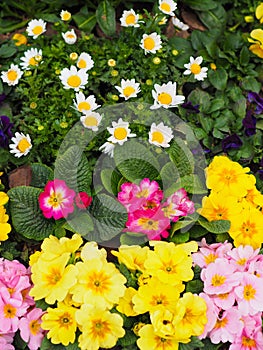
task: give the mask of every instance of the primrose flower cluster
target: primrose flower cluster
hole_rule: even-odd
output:
[[[141,233],[146,234],[149,240],[159,240],[162,238],[167,238],[169,235],[170,222],[176,222],[181,217],[191,214],[195,211],[194,204],[188,197],[186,191],[182,188],[176,191],[163,202],[164,198],[164,194],[156,181],[150,181],[147,177],[141,181],[139,185],[127,182],[121,185],[121,192],[118,193],[118,201],[127,208],[128,218],[124,231]]]
[[[7,350],[16,350],[12,344],[15,333],[19,331],[21,338],[26,342],[29,349],[32,350],[37,350],[40,346],[46,332],[41,327],[41,318],[44,313],[41,309],[36,307],[33,298],[29,294],[32,284],[30,278],[30,269],[26,267],[17,260],[10,261],[2,258],[0,260],[0,343],[0,348]]]
[[[207,186],[210,191],[210,195],[203,198],[202,207],[198,212],[210,221],[215,220],[229,220],[231,224],[229,231],[229,235],[234,241],[234,245],[237,247],[241,245],[250,245],[255,249],[260,248],[263,242],[263,215],[262,211],[263,201],[263,196],[256,188],[256,177],[248,172],[251,170],[247,167],[243,167],[238,163],[231,160],[225,156],[216,156],[206,170],[207,178]]]
[[[207,308],[205,299],[189,292],[181,294],[185,288],[184,282],[190,281],[193,277],[191,253],[197,251],[197,243],[193,242],[177,245],[173,243],[152,241],[149,247],[133,246],[121,246],[118,251],[112,251],[113,255],[117,257],[120,265],[107,261],[107,251],[103,248],[99,248],[95,242],[84,243],[80,235],[74,234],[71,239],[64,237],[60,239],[51,236],[43,241],[40,251],[35,252],[30,258],[33,286],[29,294],[36,300],[44,299],[49,306],[42,317],[41,327],[47,332],[47,338],[54,344],[61,344],[66,346],[77,341],[80,350],[97,350],[101,348],[112,348],[120,338],[125,337],[125,318],[131,318],[133,326],[133,331],[137,338],[137,346],[142,350],[158,348],[158,344],[166,344],[177,350],[180,342],[189,343],[192,336],[199,336],[203,333],[207,318],[206,314]]]
[[[230,342],[229,350],[251,349],[263,349],[262,319],[263,303],[262,299],[263,287],[262,266],[263,268],[263,256],[259,253],[259,249],[254,249],[248,245],[241,245],[237,248],[232,247],[232,244],[227,242],[208,245],[204,239],[200,242],[199,252],[192,254],[193,262],[201,268],[201,273],[200,277],[204,284],[203,291],[199,295],[205,299],[208,307],[208,311],[207,315],[208,319],[204,333],[200,336],[201,339],[209,337],[212,343],[216,344]]]

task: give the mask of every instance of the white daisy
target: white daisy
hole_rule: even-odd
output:
[[[207,72],[208,68],[206,67],[201,67],[201,64],[203,60],[203,58],[202,56],[198,56],[198,57],[194,59],[191,55],[190,59],[190,63],[186,64],[184,64],[184,67],[188,69],[182,74],[187,75],[194,74],[194,78],[199,81],[200,81],[204,80],[207,76]]]
[[[162,43],[160,35],[159,35],[155,32],[149,35],[147,34],[143,34],[143,37],[141,41],[140,47],[144,49],[145,53],[146,54],[150,52],[151,53],[155,53],[160,49],[162,48]]]
[[[13,153],[15,157],[19,158],[22,156],[26,156],[29,152],[32,147],[32,145],[31,140],[29,134],[25,135],[22,133],[16,132],[15,135],[16,136],[11,138],[11,139],[13,142],[14,143],[9,145],[10,149],[10,153]]]
[[[129,128],[129,123],[122,120],[122,118],[120,118],[117,123],[113,121],[112,124],[112,128],[108,127],[107,128],[111,135],[113,135],[108,138],[108,141],[114,143],[114,144],[117,143],[120,145],[124,145],[122,144],[127,141],[128,137],[136,137],[136,134],[131,133],[131,131]]]
[[[94,66],[94,62],[91,56],[87,53],[83,52],[84,53],[81,53],[79,57],[76,66],[80,69],[90,70]]]
[[[74,30],[75,29],[71,29],[71,30],[64,33],[62,33],[62,36],[64,40],[67,44],[74,44],[77,40],[77,36]]]
[[[183,103],[185,99],[186,98],[182,95],[176,95],[176,82],[172,83],[170,80],[167,84],[161,84],[163,85],[155,84],[154,87],[155,90],[152,91],[152,95],[154,99],[154,103],[155,104],[150,107],[152,109],[156,109],[161,107],[168,108],[176,107],[179,104]]]
[[[97,131],[102,118],[102,116],[98,113],[92,111],[82,116],[80,119],[81,122],[84,127],[92,130],[93,131]]]
[[[17,85],[19,80],[23,74],[23,71],[21,71],[18,65],[11,64],[10,69],[9,67],[8,71],[2,71],[1,74],[1,78],[3,82],[9,84],[7,85],[12,86]]]
[[[121,82],[121,87],[117,86],[114,87],[120,92],[120,97],[124,97],[126,101],[127,100],[133,97],[137,97],[137,94],[141,91],[139,85],[140,87],[140,84],[135,82],[135,79],[127,80],[122,79]]]
[[[114,153],[115,144],[109,142],[105,142],[99,149],[101,151],[106,154],[109,154],[110,157],[113,157]]]
[[[61,20],[65,21],[69,21],[71,18],[71,13],[66,10],[62,10],[60,13]]]
[[[187,31],[189,28],[189,26],[181,21],[176,17],[172,17],[172,22],[174,26],[184,31]]]
[[[101,106],[96,103],[96,99],[94,95],[91,95],[86,98],[83,92],[78,92],[80,93],[76,93],[75,98],[76,96],[76,100],[73,100],[76,111],[77,110],[80,112],[85,112],[92,111],[100,107]]]
[[[26,29],[27,34],[28,32],[28,36],[32,36],[34,40],[35,39],[40,35],[46,31],[46,21],[45,23],[42,19],[36,20],[38,19],[32,19],[28,24],[28,25]]]
[[[121,26],[128,27],[137,27],[141,26],[138,24],[139,19],[139,15],[135,13],[136,12],[132,9],[130,10],[124,10],[120,19],[121,25]]]
[[[159,0],[159,9],[164,13],[171,16],[175,16],[174,12],[172,11],[175,11],[177,7],[177,3],[176,3],[172,0]]]
[[[78,70],[75,66],[71,66],[70,69],[66,68],[62,69],[62,70],[59,77],[61,81],[64,86],[64,89],[73,89],[77,92],[81,89],[85,89],[85,85],[87,84],[88,80],[88,75],[85,70],[82,69]]]
[[[163,122],[162,122],[157,125],[154,122],[151,126],[151,128],[149,132],[149,142],[159,147],[166,147],[164,148],[170,147],[169,142],[173,139],[173,135],[172,130],[170,127],[164,125]]]
[[[22,68],[22,69],[29,70],[30,68],[30,66],[38,66],[42,60],[42,49],[41,49],[32,48],[24,52],[24,57],[21,57],[22,64],[21,62],[20,64]]]

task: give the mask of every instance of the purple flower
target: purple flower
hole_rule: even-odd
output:
[[[228,136],[222,141],[222,148],[225,153],[232,149],[237,149],[241,147],[243,143],[239,136],[237,134],[233,134]]]
[[[11,130],[13,127],[13,123],[11,123],[9,118],[6,116],[0,116],[0,147],[4,148],[8,148],[9,141],[13,136],[13,134]]]
[[[257,119],[251,114],[254,113],[250,110],[248,110],[245,117],[242,121],[242,123],[245,129],[245,135],[247,136],[251,136],[255,134],[256,132],[256,125]]]
[[[249,92],[248,95],[248,101],[251,102],[255,102],[257,106],[255,110],[256,115],[257,114],[259,114],[263,113],[263,99],[258,93],[254,92]]]
[[[185,108],[188,112],[193,113],[198,113],[200,112],[199,108],[199,104],[195,105],[193,105],[191,101],[187,101],[189,102],[186,102],[182,104],[181,103],[181,107]]]

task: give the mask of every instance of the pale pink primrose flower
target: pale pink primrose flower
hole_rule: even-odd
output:
[[[235,265],[238,271],[247,271],[249,266],[250,262],[255,260],[259,252],[259,249],[254,250],[252,246],[247,246],[249,245],[243,246],[242,245],[238,247],[231,250],[232,251],[227,252],[227,254],[231,259],[231,264]]]
[[[261,326],[260,326],[253,329],[248,329],[245,327],[242,332],[241,335],[237,335],[234,340],[232,344],[230,345],[229,350],[262,350],[263,348],[263,337],[262,330]]]
[[[235,304],[236,298],[236,297],[234,293],[234,289],[233,288],[230,292],[222,294],[214,295],[213,294],[212,299],[215,305],[225,310],[229,309]]]
[[[198,295],[204,299],[207,305],[207,312],[206,310],[207,321],[206,325],[205,325],[203,333],[199,336],[199,339],[203,339],[207,337],[207,335],[214,327],[216,323],[218,315],[220,310],[214,303],[212,298],[208,295],[202,292]]]
[[[0,334],[0,349],[7,350],[15,350],[14,346],[12,345],[15,333],[9,333],[5,334]]]

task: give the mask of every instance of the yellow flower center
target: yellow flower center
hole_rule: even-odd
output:
[[[152,134],[152,140],[153,142],[157,142],[161,144],[163,143],[164,139],[164,138],[163,134],[159,131],[154,131]]]
[[[17,310],[16,308],[9,304],[6,304],[3,309],[4,317],[7,318],[14,318],[16,314],[16,310]]]
[[[62,20],[64,21],[68,21],[71,17],[71,13],[70,13],[66,11],[65,11],[62,16]]]
[[[75,37],[75,35],[71,33],[70,33],[65,36],[69,39],[74,39]]]
[[[29,60],[29,65],[35,66],[39,64],[38,63],[35,58],[36,57],[31,57]]]
[[[81,59],[80,59],[77,65],[79,67],[77,68],[83,69],[87,67],[87,64],[85,60]]]
[[[37,335],[38,331],[39,333],[40,328],[40,324],[38,320],[32,320],[31,322],[30,320],[29,327],[30,333],[34,335]]]
[[[54,268],[47,276],[46,278],[49,285],[53,285],[53,286],[57,284],[61,279],[62,276],[60,271],[59,270]]]
[[[43,27],[41,26],[35,26],[32,30],[32,31],[34,35],[38,35],[42,33],[43,31]]]
[[[91,106],[88,102],[84,101],[85,102],[80,102],[78,105],[78,109],[81,113],[82,110],[87,110],[87,111],[91,109]]]
[[[86,287],[94,292],[98,295],[104,295],[108,290],[110,286],[110,282],[109,280],[110,276],[107,275],[103,272],[99,272],[95,271],[89,275],[88,278],[88,282],[86,285]]]
[[[216,254],[212,253],[208,254],[208,255],[204,257],[204,259],[207,265],[215,261],[218,256]]]
[[[237,262],[237,264],[242,266],[245,265],[246,261],[247,263],[247,259],[245,258],[241,258],[243,259],[239,259]]]
[[[31,145],[26,138],[22,138],[19,142],[17,146],[17,148],[21,153],[25,153],[26,151]]]
[[[9,81],[14,81],[16,80],[18,75],[16,71],[14,70],[9,70],[7,73],[7,77]]]
[[[114,135],[115,139],[120,140],[122,140],[126,138],[128,133],[126,129],[123,127],[119,127],[114,130]]]
[[[159,226],[158,222],[157,220],[153,220],[148,218],[140,218],[138,221],[138,225],[142,227],[145,230],[157,230]]]
[[[98,122],[96,118],[92,116],[89,116],[85,118],[84,122],[85,126],[90,127],[99,125],[98,124]]]
[[[229,293],[225,293],[218,295],[218,299],[219,298],[222,300],[227,299],[229,295]]]
[[[144,47],[146,50],[150,50],[154,49],[155,45],[155,41],[150,37],[146,37],[148,38],[144,39]]]
[[[80,77],[76,75],[71,75],[73,76],[70,76],[67,80],[68,85],[74,88],[79,87],[81,83],[81,81]]]
[[[172,100],[172,99],[171,95],[165,92],[161,92],[163,93],[158,94],[158,101],[162,104],[168,105],[171,104]]]
[[[253,287],[253,286],[249,284],[245,286],[244,289],[243,293],[245,301],[246,300],[250,300],[254,298],[256,293],[256,291]]]
[[[71,315],[67,312],[65,312],[61,317],[60,315],[59,321],[60,325],[65,328],[69,328],[72,324],[73,323]]]
[[[169,305],[169,303],[166,296],[164,294],[160,294],[158,295],[154,295],[151,300],[150,304],[153,306],[161,305],[165,306]]]
[[[126,18],[126,24],[128,25],[136,23],[135,22],[135,16],[133,14],[129,14]]]
[[[218,319],[216,322],[215,327],[216,329],[225,327],[226,326],[228,322],[227,318],[225,318],[221,320]]]
[[[145,198],[149,196],[149,190],[146,188],[142,190],[136,194],[137,199],[138,198],[143,198],[141,197]]]
[[[229,185],[237,182],[238,175],[235,171],[230,169],[224,168],[221,173],[220,176],[220,181],[229,186]]]
[[[190,69],[193,74],[199,74],[201,72],[201,68],[199,64],[195,63],[191,64],[191,65]]]
[[[212,281],[211,282],[214,287],[220,286],[223,285],[226,279],[226,277],[221,275],[216,274],[212,277]]]
[[[244,236],[244,237],[248,237],[250,238],[257,233],[256,226],[256,225],[253,221],[252,223],[248,220],[242,224],[241,231]]]
[[[133,87],[129,86],[123,89],[123,93],[125,97],[128,97],[135,92],[135,89]]]
[[[61,193],[57,193],[53,192],[50,196],[48,200],[48,204],[54,208],[56,208],[61,205],[61,204],[63,201],[63,197]]]
[[[244,336],[242,338],[242,344],[243,346],[248,348],[252,350],[253,349],[256,347],[256,343],[255,340]]]
[[[94,337],[92,338],[96,338],[98,337],[102,339],[104,339],[111,331],[109,324],[107,321],[103,321],[100,319],[96,319],[92,321],[91,333],[93,333],[90,335]]]
[[[171,11],[171,7],[168,3],[164,2],[162,4],[161,2],[160,9],[165,12],[170,12]]]

